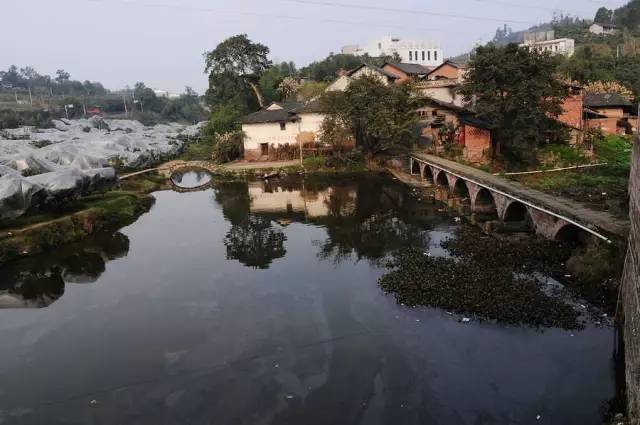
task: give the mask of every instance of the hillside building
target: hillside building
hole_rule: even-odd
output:
[[[444,62],[444,53],[437,43],[430,41],[420,41],[402,40],[398,37],[387,36],[371,41],[366,45],[360,46],[350,45],[342,48],[342,53],[358,56],[368,55],[372,57],[391,56],[397,54],[403,63],[418,64],[430,67],[434,67],[438,66]]]

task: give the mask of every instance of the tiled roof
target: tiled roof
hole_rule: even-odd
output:
[[[364,67],[367,67],[375,71],[380,74],[392,79],[396,79],[399,77],[398,76],[388,72],[383,69],[373,65],[365,63],[350,71],[345,75],[350,76],[351,76],[357,72],[359,70]]]
[[[405,63],[386,63],[389,65],[396,68],[409,75],[417,75],[428,74],[432,69],[419,64]]]
[[[634,106],[631,102],[618,93],[587,93],[584,97],[584,105],[589,108],[600,107],[625,107]]]

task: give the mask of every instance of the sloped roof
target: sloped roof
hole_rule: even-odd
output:
[[[243,116],[242,123],[249,124],[269,123],[276,122],[287,122],[296,121],[298,118],[297,113],[303,108],[304,104],[297,102],[273,102],[260,110],[244,117]],[[278,109],[271,109],[274,105],[278,106]]]
[[[466,67],[466,63],[465,63],[458,61],[447,60],[440,65],[432,69],[429,73],[430,74],[434,73],[435,72],[441,68],[447,65],[451,66],[457,69],[465,69]]]
[[[589,108],[600,107],[629,107],[634,105],[631,102],[621,95],[617,93],[587,93],[584,97],[584,105]]]
[[[316,98],[306,103],[300,111],[299,113],[322,113],[327,112],[324,102],[321,101],[320,98]]]
[[[458,106],[452,103],[442,101],[431,97],[426,96],[421,99],[426,102],[433,105],[434,104],[445,109],[450,110],[454,112],[462,114],[473,115],[474,112],[466,108]]]
[[[348,71],[346,75],[350,77],[351,76],[364,67],[367,67],[380,74],[385,76],[389,78],[396,79],[398,78],[398,76],[388,72],[381,68],[370,64],[365,63],[352,70]]]
[[[300,102],[273,102],[262,109],[246,116],[241,119],[243,124],[259,124],[266,123],[293,122],[299,119],[299,114],[306,113],[320,113],[325,112],[323,103],[318,98],[306,103]],[[279,109],[271,109],[274,105],[278,105]]]
[[[433,69],[419,64],[405,63],[393,63],[387,62],[385,64],[396,68],[405,73],[409,75],[418,75],[427,74]]]

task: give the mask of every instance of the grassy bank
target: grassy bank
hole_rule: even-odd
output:
[[[164,188],[166,180],[156,175],[144,175],[125,181],[118,189],[101,194],[95,194],[70,201],[62,207],[54,211],[36,212],[25,215],[13,220],[4,220],[0,226],[0,263],[19,257],[40,253],[66,243],[78,241],[94,233],[116,230],[132,223],[142,214],[148,211],[154,203],[154,198],[147,193]]]
[[[603,140],[597,141],[594,146],[595,162],[606,162],[607,165],[591,168],[512,177],[512,178],[532,188],[558,196],[566,197],[587,204],[595,209],[609,211],[619,216],[624,217],[628,216],[628,187],[632,144],[628,139],[615,136],[608,136]],[[551,153],[556,159],[554,163],[546,163],[544,168],[553,168],[552,164],[559,167],[575,165],[580,158],[575,157],[575,153],[567,153],[565,149],[556,149]]]

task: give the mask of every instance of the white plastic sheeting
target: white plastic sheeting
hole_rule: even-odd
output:
[[[109,166],[116,164],[132,168],[143,168],[173,157],[181,150],[184,143],[179,136],[195,136],[203,124],[189,126],[173,123],[146,127],[138,121],[128,120],[104,120],[99,118],[76,120],[55,120],[53,129],[41,129],[26,127],[0,131],[0,218],[21,216],[28,209],[62,201],[91,191],[116,180],[115,170]]]

